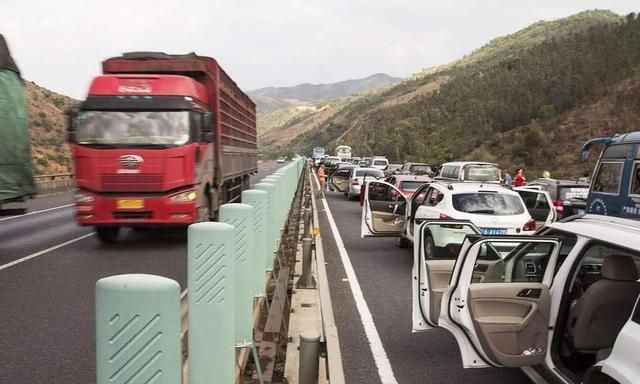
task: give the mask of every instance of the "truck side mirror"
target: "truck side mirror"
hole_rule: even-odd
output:
[[[72,108],[65,111],[65,115],[67,120],[67,141],[72,144],[77,142],[76,137],[76,123],[79,111],[78,108]]]
[[[210,112],[204,112],[202,115],[202,136],[205,142],[213,142],[214,136],[214,131],[213,114]]]

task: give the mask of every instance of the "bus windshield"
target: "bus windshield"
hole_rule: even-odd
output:
[[[126,144],[183,145],[189,141],[190,136],[189,111],[138,111],[134,112],[98,111],[81,111],[78,116],[77,123],[76,139],[78,143],[87,145],[96,144]]]

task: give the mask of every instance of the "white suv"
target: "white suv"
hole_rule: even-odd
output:
[[[410,199],[403,198],[396,188],[390,184],[382,181],[371,181],[364,198],[361,236],[399,236],[399,246],[406,247],[413,240],[414,223],[426,220],[467,220],[474,224],[484,235],[529,235],[534,233],[537,227],[555,221],[556,217],[549,194],[544,191],[521,189],[514,190],[492,183],[455,182],[451,183],[435,182],[423,186],[416,190]],[[439,247],[445,244],[434,244]]]

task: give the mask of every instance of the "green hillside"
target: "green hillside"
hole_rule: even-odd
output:
[[[633,14],[623,18],[608,11],[588,11],[560,20],[537,23],[512,35],[496,39],[461,60],[443,67],[426,71],[386,90],[352,101],[331,119],[281,146],[293,145],[296,150],[306,153],[314,146],[321,145],[330,148],[338,144],[350,144],[358,154],[385,154],[395,161],[418,159],[433,162],[461,159],[490,158],[508,167],[523,166],[530,169],[549,168],[558,175],[582,171],[575,163],[576,154],[581,142],[592,135],[637,130],[638,126],[631,125],[638,113],[633,107],[639,98],[618,98],[614,96],[635,89],[640,65],[640,20]],[[605,110],[618,111],[608,118],[607,123],[598,126],[582,127],[581,122],[595,120],[589,116]],[[587,105],[600,105],[600,108],[586,108]],[[561,131],[555,124],[563,124]]]

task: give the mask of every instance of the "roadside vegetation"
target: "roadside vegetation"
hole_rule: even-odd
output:
[[[358,155],[385,154],[394,162],[418,160],[435,163],[453,160],[491,160],[509,168],[523,167],[536,172],[548,169],[555,176],[573,176],[589,170],[590,165],[579,165],[577,159],[580,146],[587,138],[636,130],[640,125],[640,98],[640,19],[634,14],[622,17],[608,11],[588,11],[560,20],[537,23],[514,34],[496,39],[458,61],[445,66],[425,70],[396,85],[351,101],[331,118],[287,142],[277,143],[282,147],[292,146],[299,153],[310,153],[311,147],[320,146],[330,149],[339,144],[351,145]]]

